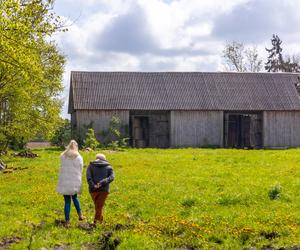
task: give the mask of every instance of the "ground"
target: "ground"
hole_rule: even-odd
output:
[[[114,249],[113,244],[118,245],[118,249],[238,249],[272,247],[286,249],[300,245],[300,149],[280,150],[239,150],[217,149],[130,149],[122,151],[104,151],[115,170],[116,178],[111,187],[111,192],[107,201],[105,213],[105,223],[100,227],[93,229],[86,224],[81,224],[77,219],[74,207],[71,212],[71,227],[67,229],[60,225],[59,220],[63,220],[63,197],[55,192],[59,168],[59,150],[55,148],[33,150],[40,157],[31,159],[10,156],[4,158],[10,169],[5,173],[0,173],[0,249]],[[93,204],[89,195],[86,181],[84,176],[83,192],[80,198],[82,208],[90,223],[93,218]],[[95,152],[81,152],[86,165],[94,158]],[[280,196],[271,196],[271,189]],[[277,184],[281,189],[274,189]]]

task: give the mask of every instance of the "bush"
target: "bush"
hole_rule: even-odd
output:
[[[108,144],[108,148],[109,147],[114,150],[118,149],[119,148],[119,144],[118,141],[112,141],[112,142]]]
[[[121,119],[117,116],[113,115],[109,124],[109,127],[107,135],[110,142],[108,145],[110,147],[114,149],[120,148],[124,148],[128,146],[128,138],[124,137],[123,136],[121,132],[122,128],[122,126]]]
[[[114,117],[113,115],[109,124],[108,135],[109,133],[109,139],[111,142],[115,141],[119,141],[121,138],[121,121],[119,117],[114,115]]]
[[[26,148],[27,140],[26,142],[24,138],[12,138],[12,139],[9,144],[9,148],[16,151],[20,150],[24,150]]]
[[[118,146],[122,148],[124,148],[128,147],[128,142],[129,138],[121,138],[118,142]]]
[[[100,146],[100,144],[97,140],[95,136],[94,129],[90,128],[90,130],[89,128],[86,134],[86,138],[84,142],[84,147],[87,148],[89,147],[90,148],[94,150],[98,147]]]
[[[281,194],[282,188],[280,184],[276,184],[278,185],[273,186],[269,191],[268,195],[271,200],[279,199]]]

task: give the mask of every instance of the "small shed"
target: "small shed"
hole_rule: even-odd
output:
[[[93,127],[97,137],[101,142],[105,141],[105,133],[108,129],[113,116],[118,116],[123,125],[122,133],[129,138],[132,147],[157,147],[161,148],[176,147],[217,147],[240,148],[287,148],[300,146],[300,99],[295,85],[299,84],[299,75],[291,73],[253,73],[205,72],[83,72],[73,71],[71,75],[69,103],[69,112],[71,116],[72,131],[80,138],[84,138],[88,128]]]

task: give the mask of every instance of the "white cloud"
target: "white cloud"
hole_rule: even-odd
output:
[[[222,13],[229,11],[235,6],[246,1],[218,0],[205,1],[191,0],[182,0],[165,2],[161,0],[113,0],[109,1],[101,0],[79,0],[75,2],[84,9],[89,7],[90,15],[86,15],[70,27],[70,31],[64,34],[59,35],[57,39],[60,45],[70,61],[77,65],[84,62],[80,67],[85,68],[95,68],[95,55],[111,52],[132,54],[132,57],[136,57],[134,65],[139,69],[137,61],[141,61],[142,65],[151,65],[142,63],[145,57],[136,55],[140,47],[143,54],[153,54],[153,57],[159,57],[159,54],[167,58],[177,57],[180,52],[184,58],[187,54],[191,57],[199,57],[199,54],[217,53],[217,49],[213,49],[207,44],[212,42],[217,43],[209,38],[213,28],[213,21],[215,17]],[[111,68],[116,69],[110,60],[105,63],[105,68]],[[132,22],[128,22],[128,27],[124,26],[124,23],[135,15],[136,17]],[[128,62],[122,63],[119,60],[120,70],[122,70],[121,66],[127,68]],[[70,0],[63,0],[59,3],[65,2],[71,4]],[[92,6],[103,6],[96,10]],[[98,43],[98,47],[93,46],[93,42]],[[117,23],[112,29],[112,24]],[[127,36],[128,44],[125,44]],[[130,33],[128,28],[131,28]]]
[[[273,33],[277,34],[282,38],[285,52],[292,54],[300,53],[300,49],[298,45],[300,41],[300,33],[297,26],[300,20],[300,0],[281,1],[277,0],[211,0],[207,1],[191,0],[104,0],[58,0],[55,11],[71,22],[80,17],[69,29],[69,33],[57,34],[56,39],[61,49],[67,56],[68,61],[65,75],[66,97],[69,83],[70,70],[108,71],[211,71],[222,70],[221,55],[225,43],[233,40],[237,40],[246,44],[256,44],[264,60],[266,56],[264,48],[270,46],[270,40]]]

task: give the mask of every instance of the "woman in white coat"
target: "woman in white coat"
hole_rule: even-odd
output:
[[[65,151],[61,154],[60,158],[61,160],[61,164],[58,183],[57,188],[57,192],[63,195],[64,197],[65,204],[64,208],[65,220],[66,225],[69,225],[70,221],[71,198],[72,199],[78,215],[80,221],[85,219],[81,212],[80,203],[77,196],[78,193],[81,193],[82,185],[82,180],[83,160],[78,150],[78,145],[75,140],[71,140]]]

